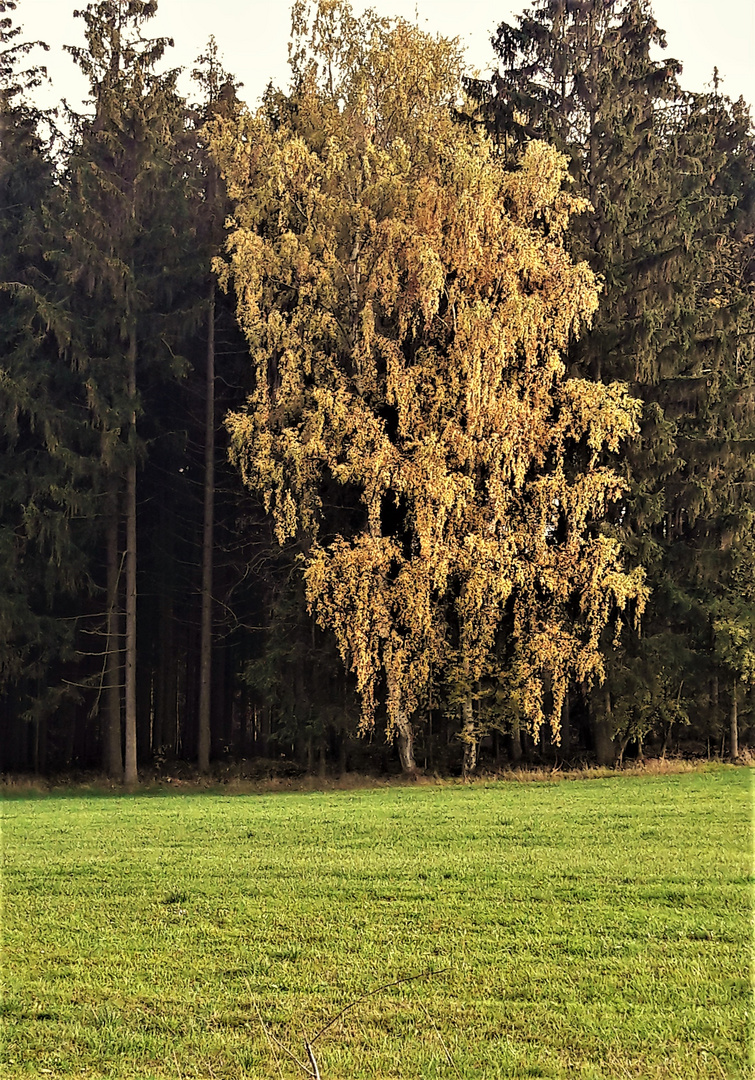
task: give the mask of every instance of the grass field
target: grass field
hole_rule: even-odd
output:
[[[409,1078],[743,1078],[753,1075],[747,1059],[752,866],[751,775],[747,769],[717,768],[704,773],[549,783],[409,787],[310,794],[13,797],[4,800],[4,925],[3,1077],[249,1078],[306,1076],[281,1046],[302,1057],[304,1032],[310,1039],[347,1004],[388,982],[434,970],[434,975],[386,988],[355,1004],[314,1045],[323,1079]]]

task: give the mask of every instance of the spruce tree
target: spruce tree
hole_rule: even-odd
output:
[[[490,84],[471,84],[483,120],[496,131],[502,150],[545,136],[569,153],[576,189],[590,200],[593,210],[573,233],[571,251],[587,259],[605,283],[594,328],[569,351],[573,371],[604,380],[623,378],[644,402],[641,438],[628,449],[625,467],[631,490],[615,511],[612,529],[647,573],[652,596],[639,633],[627,633],[618,652],[607,641],[608,684],[590,696],[594,746],[601,757],[614,757],[613,735],[641,739],[653,728],[688,718],[687,704],[700,697],[696,681],[710,660],[711,624],[689,586],[690,563],[700,568],[705,556],[695,553],[701,532],[717,533],[727,512],[701,500],[703,474],[725,475],[721,437],[714,433],[728,412],[724,357],[742,353],[744,298],[717,303],[715,279],[740,280],[733,264],[722,268],[731,251],[732,205],[743,197],[726,190],[721,178],[732,158],[724,144],[722,123],[703,96],[682,94],[677,84],[678,62],[653,60],[650,46],[666,44],[648,3],[593,0],[575,4],[552,0],[527,11],[514,25],[502,24],[493,40],[501,68]],[[742,480],[735,467],[732,483]]]
[[[33,105],[28,96],[44,76],[44,70],[27,62],[34,44],[23,40],[22,28],[11,21],[18,4],[5,0],[0,5],[0,317],[0,565],[0,693],[3,715],[15,733],[6,732],[6,742],[16,745],[15,766],[26,764],[21,716],[33,717],[35,724],[34,767],[40,766],[45,723],[66,696],[76,695],[77,687],[63,681],[63,665],[76,655],[76,621],[69,606],[71,596],[87,590],[86,530],[81,523],[91,511],[85,465],[87,434],[80,420],[81,384],[65,358],[71,323],[56,291],[55,271],[46,254],[57,238],[62,201],[48,144],[41,131],[46,118]]]
[[[204,454],[201,602],[199,661],[200,677],[198,708],[198,763],[201,773],[209,770],[211,744],[213,621],[213,589],[215,534],[215,500],[216,416],[215,393],[216,349],[216,278],[211,266],[212,259],[220,253],[224,234],[224,220],[229,207],[227,195],[216,163],[208,151],[207,125],[217,118],[232,117],[240,109],[235,93],[237,85],[223,68],[215,39],[210,38],[205,52],[197,59],[193,77],[203,92],[204,100],[197,110],[198,180],[201,186],[200,233],[206,255],[207,335],[205,378]]]
[[[137,473],[146,451],[136,426],[144,406],[144,382],[172,378],[182,367],[170,340],[171,320],[176,321],[175,296],[181,290],[183,256],[191,244],[180,211],[182,172],[175,169],[178,141],[184,125],[184,107],[175,89],[176,72],[159,75],[154,71],[170,41],[142,37],[142,27],[156,12],[155,0],[102,0],[77,13],[86,23],[87,48],[68,48],[90,82],[94,114],[76,118],[74,139],[68,163],[67,276],[76,289],[78,306],[77,364],[86,374],[91,417],[100,435],[100,474],[108,516],[107,543],[108,678],[112,686],[121,649],[124,657],[125,782],[137,780]],[[122,517],[125,536],[122,559],[125,579],[124,636],[122,647],[117,629],[117,569],[120,565],[118,521]],[[117,767],[116,730],[120,710],[113,699],[110,704],[107,741],[112,750],[111,771]]]
[[[691,383],[687,413],[680,424],[679,441],[684,458],[683,479],[676,492],[675,577],[688,600],[698,630],[694,662],[699,675],[696,688],[701,701],[711,700],[711,709],[697,719],[719,730],[726,727],[720,705],[708,688],[720,682],[729,688],[730,720],[730,752],[737,757],[738,688],[754,682],[752,641],[754,637],[752,582],[755,578],[755,244],[755,138],[749,110],[741,100],[734,103],[721,96],[716,79],[712,92],[697,99],[693,128],[709,140],[712,166],[706,180],[716,196],[726,202],[726,213],[708,244],[709,258],[698,284],[699,330],[695,345],[699,358],[698,378]]]

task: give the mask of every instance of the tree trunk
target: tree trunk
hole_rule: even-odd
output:
[[[572,731],[571,718],[570,699],[568,690],[564,698],[561,714],[559,731],[560,737],[560,741],[557,751],[560,750],[561,754],[564,759],[568,760],[570,754],[572,742]]]
[[[471,695],[466,695],[462,707],[462,713],[463,723],[462,727],[463,751],[462,776],[465,781],[470,778],[476,768],[478,749],[478,740],[474,725],[474,713]]]
[[[414,750],[414,733],[411,721],[402,704],[393,718],[393,732],[395,736],[402,770],[405,774],[416,774],[416,764]],[[393,681],[393,674],[388,672],[388,700],[401,704],[401,695]]]
[[[126,623],[125,648],[125,761],[124,782],[128,785],[138,782],[137,761],[136,690],[136,649],[137,593],[136,572],[137,568],[136,549],[137,538],[136,521],[136,413],[134,404],[131,415],[131,434],[132,442],[126,476],[126,601],[125,607]],[[133,327],[130,333],[128,356],[128,393],[134,403],[136,395],[136,333]]]
[[[604,692],[604,710],[602,711],[591,704],[590,712],[593,740],[593,745],[598,765],[607,766],[615,764],[616,758],[616,748],[614,737],[610,691],[606,685]]]
[[[671,735],[673,728],[673,720],[665,726],[663,740],[661,748],[660,756],[662,760],[665,760],[666,755],[671,737]],[[708,749],[709,747],[709,739],[708,741]]]
[[[738,678],[734,677],[732,684],[732,694],[730,720],[730,756],[732,761],[736,761],[739,756],[738,741]]]
[[[598,166],[600,134],[598,130],[598,118],[599,102],[597,95],[599,61],[595,30],[595,12],[591,10],[588,16],[588,39],[589,61],[588,77],[589,85],[589,137],[588,150],[589,172],[588,180],[590,201],[592,209],[592,218],[590,226],[590,244],[592,251],[596,251],[600,233],[598,221],[599,206],[598,193]],[[599,371],[596,378],[600,379]]]
[[[521,725],[519,717],[517,715],[512,722],[512,726],[510,740],[510,754],[512,762],[516,764],[522,760],[523,752],[521,734]]]
[[[118,608],[119,580],[118,519],[118,503],[117,476],[111,476],[108,480],[107,503],[108,520],[106,542],[107,592],[105,687],[105,727],[103,743],[105,772],[111,777],[122,779],[124,770],[121,740],[121,699],[120,616]]]
[[[198,745],[198,763],[200,771],[204,773],[209,771],[211,732],[212,646],[213,541],[214,517],[215,392],[215,283],[210,285],[206,374],[204,509],[202,564],[202,587]]]
[[[402,711],[396,719],[397,745],[402,771],[407,774],[416,774],[416,763],[414,753],[414,733],[411,722]]]

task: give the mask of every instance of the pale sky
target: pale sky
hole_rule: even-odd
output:
[[[148,26],[149,36],[173,36],[176,47],[168,53],[169,66],[191,66],[211,35],[215,35],[227,69],[245,84],[239,96],[254,107],[270,78],[284,89],[288,82],[287,49],[290,21],[288,0],[159,0],[159,12]],[[733,98],[741,95],[755,106],[755,0],[655,0],[653,7],[660,25],[667,31],[668,54],[683,62],[682,86],[701,91],[709,82],[716,65],[724,79],[723,91]],[[494,60],[489,38],[500,21],[509,21],[529,4],[524,0],[425,0],[351,0],[355,12],[369,6],[384,15],[400,15],[413,21],[416,15],[423,29],[451,37],[458,36],[466,47],[469,65],[485,71]],[[85,89],[71,58],[60,48],[64,44],[83,44],[83,20],[72,18],[73,8],[86,6],[86,0],[20,0],[14,18],[24,26],[24,39],[44,39],[52,50],[38,61],[46,63],[54,84],[38,100],[49,106],[65,96],[76,107]]]

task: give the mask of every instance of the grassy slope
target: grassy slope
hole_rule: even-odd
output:
[[[386,989],[359,1004],[329,1029],[316,1046],[324,1080],[393,1077],[616,1077],[733,1078],[748,1075],[745,1046],[750,928],[751,773],[731,768],[689,775],[530,784],[236,797],[219,795],[14,799],[4,803],[5,891],[4,1077],[304,1077],[272,1039],[273,1035],[300,1053],[302,1024],[310,1036],[359,993],[408,974],[447,968],[431,978]]]

